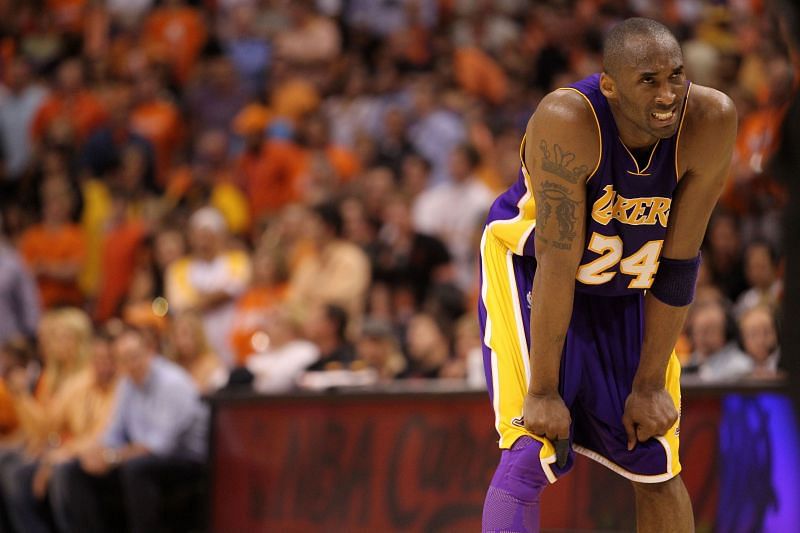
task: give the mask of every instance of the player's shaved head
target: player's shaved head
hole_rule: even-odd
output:
[[[655,44],[665,48],[675,48],[680,54],[680,46],[675,37],[667,27],[654,20],[636,17],[628,19],[618,24],[611,29],[604,40],[603,51],[603,64],[605,72],[613,77],[619,73],[623,67],[636,61],[636,59],[646,57]]]

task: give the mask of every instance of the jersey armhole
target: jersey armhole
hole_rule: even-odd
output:
[[[602,161],[603,149],[602,132],[596,112],[592,103],[586,95],[578,89],[571,87],[561,87],[556,90],[570,90],[575,92],[581,96],[586,101],[593,116],[597,127],[598,141],[598,159],[593,171],[589,175],[586,180],[587,184],[597,172]]]

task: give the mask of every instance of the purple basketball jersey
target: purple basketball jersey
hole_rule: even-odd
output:
[[[608,296],[639,293],[650,287],[658,267],[658,260],[663,242],[673,194],[678,181],[676,153],[680,130],[670,138],[659,140],[646,155],[648,160],[639,162],[622,142],[608,102],[599,87],[600,74],[594,74],[563,90],[575,90],[582,94],[592,106],[601,134],[601,157],[598,167],[586,183],[586,197],[587,207],[585,240],[586,246],[576,280],[576,290],[585,293]],[[521,169],[517,182],[497,199],[490,210],[488,223],[524,218],[525,195],[530,196],[530,187],[525,171]],[[534,227],[526,236],[517,253],[521,255],[534,255]],[[681,125],[686,104],[678,116]]]

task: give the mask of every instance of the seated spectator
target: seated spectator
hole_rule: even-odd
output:
[[[218,36],[222,42],[222,46],[242,81],[247,94],[252,95],[259,93],[264,85],[267,70],[271,65],[273,52],[271,43],[265,38],[256,26],[256,20],[259,13],[254,2],[237,2],[223,15],[222,26]]]
[[[478,325],[471,314],[465,314],[456,322],[455,329],[454,350],[456,367],[463,365],[463,376],[466,380],[467,385],[473,388],[486,388],[486,383],[482,347]],[[448,377],[448,373],[446,369],[443,373]]]
[[[17,55],[4,65],[4,86],[9,90],[0,97],[0,148],[5,160],[4,179],[0,181],[6,191],[8,187],[14,188],[31,170],[33,159],[32,140],[29,135],[17,133],[30,131],[36,113],[47,95],[47,89],[35,81],[32,66],[27,58]],[[0,201],[3,205],[12,199],[5,195]]]
[[[344,183],[350,182],[360,172],[360,163],[352,149],[334,144],[329,137],[329,124],[326,117],[320,112],[308,114],[298,125],[298,143],[300,147],[296,185],[303,200],[310,205],[317,204],[331,200]]]
[[[307,338],[319,348],[320,356],[318,360],[306,368],[307,371],[337,370],[349,367],[355,359],[354,347],[348,342],[346,334],[348,321],[347,312],[341,307],[331,304],[324,304],[314,307],[309,317],[305,323],[305,331]]]
[[[79,286],[78,280],[86,258],[86,244],[84,231],[70,219],[75,203],[73,191],[66,177],[59,175],[51,175],[41,184],[40,193],[42,208],[42,219],[40,223],[29,228],[23,233],[19,245],[20,252],[36,279],[43,307],[48,309],[61,305],[82,305],[84,296]]]
[[[377,236],[381,222],[375,217],[370,216],[366,208],[364,201],[358,195],[351,195],[341,200],[339,204],[340,212],[343,222],[343,235],[345,239],[359,246],[366,252],[368,257],[373,260],[378,247]]]
[[[774,314],[769,307],[761,305],[749,309],[739,318],[739,326],[741,341],[745,354],[750,357],[753,363],[749,376],[754,378],[765,379],[774,379],[781,375],[778,365],[780,354]]]
[[[411,219],[409,202],[400,196],[394,196],[386,203],[384,211],[384,223],[379,234],[379,249],[376,255],[374,268],[376,281],[385,281],[395,293],[400,290],[407,290],[411,292],[416,306],[421,306],[426,299],[430,288],[433,284],[453,281],[455,273],[450,254],[441,240],[436,237],[420,233],[414,230]]]
[[[134,103],[130,113],[130,129],[150,142],[152,146],[155,160],[155,168],[156,184],[159,189],[165,186],[169,171],[184,136],[185,129],[179,109],[171,100],[166,97],[163,82],[158,72],[151,68],[139,73],[134,80]]]
[[[737,317],[741,317],[749,310],[760,305],[776,308],[782,291],[782,281],[778,278],[776,253],[768,243],[763,241],[757,241],[749,244],[745,250],[745,275],[750,288],[741,294],[737,300],[734,310]]]
[[[267,245],[261,245],[255,252],[253,258],[253,277],[250,286],[236,302],[235,316],[231,332],[231,341],[238,365],[242,365],[255,350],[253,343],[254,337],[257,333],[265,331],[270,313],[286,300],[288,288],[288,275],[285,255]]]
[[[0,348],[0,397],[0,446],[4,447],[18,443],[23,437],[10,388],[10,378],[18,379],[22,376],[26,377],[38,374],[39,366],[35,359],[35,353],[31,344],[22,338],[6,340]],[[29,378],[23,380],[23,387],[30,390],[31,386]]]
[[[460,289],[469,290],[475,273],[474,247],[472,241],[472,236],[475,226],[488,209],[493,199],[492,192],[474,175],[480,161],[477,151],[472,146],[462,145],[454,150],[450,160],[449,180],[423,192],[418,196],[413,207],[412,218],[417,231],[438,237],[444,242],[453,258],[456,268],[456,279]]]
[[[166,197],[170,204],[179,205],[184,208],[193,211],[207,205],[214,207],[223,215],[228,229],[233,234],[240,235],[246,232],[250,223],[247,200],[242,189],[233,181],[236,175],[228,154],[228,143],[227,134],[221,130],[207,130],[198,135],[195,154],[190,164],[178,167],[170,174]]]
[[[330,18],[321,16],[315,12],[313,0],[295,0],[289,5],[290,26],[276,36],[275,42],[276,54],[281,58],[297,66],[323,63],[327,61],[333,61],[341,49],[341,39],[338,28]]]
[[[104,333],[94,337],[89,367],[70,378],[60,391],[48,416],[49,431],[58,438],[50,438],[49,447],[43,453],[28,457],[25,462],[3,478],[3,493],[7,499],[11,521],[17,531],[40,532],[50,531],[50,511],[46,500],[53,469],[75,458],[92,445],[106,429],[114,406],[117,380],[115,363],[110,350],[111,338]]]
[[[83,66],[80,59],[72,58],[66,60],[59,65],[57,73],[56,90],[47,97],[35,115],[31,128],[32,137],[36,143],[42,143],[54,132],[58,131],[59,140],[69,139],[75,146],[79,146],[104,123],[107,117],[106,112],[99,100],[85,85]]]
[[[227,130],[233,118],[248,102],[248,96],[231,61],[225,55],[215,55],[202,62],[199,69],[200,74],[187,92],[186,98],[193,131],[202,132],[212,130]]]
[[[32,276],[23,260],[14,248],[7,243],[4,238],[0,235],[0,346],[13,338],[24,337],[31,338],[35,334],[40,314],[40,301],[37,287]]]
[[[750,372],[753,366],[752,362],[738,347],[734,339],[733,327],[730,318],[721,304],[712,302],[694,309],[689,319],[689,334],[693,349],[689,365],[683,370],[687,373],[698,373],[701,380],[708,381],[722,381],[740,378]]]
[[[305,369],[317,362],[320,357],[320,348],[315,344],[300,337],[300,325],[285,306],[269,310],[264,332],[253,337],[255,353],[247,359],[246,366],[254,376],[254,389],[259,392],[279,392],[292,389]]]
[[[128,529],[134,531],[161,531],[167,518],[161,514],[162,504],[166,496],[195,485],[203,478],[207,449],[208,413],[189,374],[177,365],[158,355],[143,331],[127,326],[115,340],[113,347],[115,359],[123,375],[116,407],[108,429],[100,440],[74,460],[61,465],[54,471],[51,485],[53,510],[59,529],[65,532],[121,530],[120,518],[126,519]]]
[[[376,143],[374,161],[374,165],[389,168],[397,176],[403,175],[408,161],[414,160],[409,164],[414,165],[417,161],[424,162],[422,158],[415,154],[407,136],[407,122],[402,110],[396,107],[387,110],[384,114],[382,128],[378,135],[372,132],[372,137]],[[422,189],[427,183],[427,174],[430,170],[425,161],[425,167],[411,169],[410,174],[419,169],[424,172],[421,177]],[[415,174],[407,180],[413,182],[414,178],[419,178],[421,174]]]
[[[110,190],[112,203],[110,216],[106,223],[100,249],[100,280],[94,312],[94,319],[101,323],[117,315],[123,300],[137,269],[136,258],[139,249],[147,234],[146,223],[139,217],[132,215],[130,207],[131,203],[127,192],[116,185]]]
[[[244,251],[228,249],[228,233],[224,219],[217,210],[207,207],[194,212],[189,221],[189,241],[191,254],[171,263],[167,268],[165,276],[165,291],[170,309],[176,312],[195,310],[201,314],[209,343],[227,367],[233,366],[233,356],[230,344],[230,332],[235,311],[235,300],[245,289],[251,277],[250,259]]]
[[[146,138],[131,129],[130,116],[132,101],[131,91],[126,88],[118,88],[113,91],[109,107],[109,119],[107,124],[99,128],[89,137],[80,154],[80,165],[94,177],[101,178],[113,171],[121,164],[125,150],[132,147],[140,152],[142,157],[143,169],[142,181],[139,185],[152,191],[156,191],[155,176],[155,164],[153,146]]]
[[[184,311],[173,318],[169,332],[168,343],[170,350],[169,357],[190,374],[200,394],[208,394],[213,392],[223,385],[227,377],[227,373],[219,358],[208,344],[204,330],[202,320],[196,312],[190,311]]]
[[[185,84],[192,73],[198,57],[207,38],[206,26],[201,11],[183,0],[165,0],[145,18],[141,33],[141,40],[142,46],[152,58],[161,60],[169,65],[172,69],[173,74],[179,83]]]
[[[732,301],[736,300],[741,293],[747,288],[742,261],[742,249],[739,226],[736,218],[724,211],[716,211],[709,222],[706,240],[708,246],[704,251],[703,258],[709,269],[714,283],[722,289],[725,296]]]
[[[252,217],[256,220],[281,213],[288,206],[300,199],[300,177],[303,170],[303,154],[301,148],[292,142],[278,139],[271,139],[261,144],[256,145],[257,135],[251,130],[247,136],[248,142],[248,157],[241,162],[247,162],[247,167],[241,167],[239,177],[245,179],[247,196]],[[244,117],[255,122],[260,117]],[[257,110],[248,108],[255,114],[261,113]],[[260,133],[263,138],[263,127]]]
[[[343,222],[337,206],[330,204],[324,204],[311,211],[307,226],[314,242],[314,253],[305,257],[298,265],[291,278],[288,301],[294,305],[307,308],[317,305],[331,304],[343,308],[353,324],[357,324],[361,317],[371,276],[369,261],[364,251],[354,244],[343,239]]]
[[[450,359],[451,352],[448,340],[446,335],[433,316],[419,312],[410,320],[405,339],[409,364],[407,368],[400,377],[407,378],[440,378],[442,370]]]
[[[362,326],[361,333],[356,343],[356,353],[357,359],[376,371],[378,378],[378,382],[388,382],[398,377],[406,368],[407,362],[400,348],[396,334],[390,322],[375,320],[367,320]]]
[[[50,425],[50,420],[54,410],[59,409],[63,403],[60,398],[73,377],[81,375],[85,368],[91,352],[92,326],[89,317],[81,310],[74,308],[65,308],[49,312],[41,319],[38,338],[43,362],[41,372],[32,390],[30,386],[28,369],[19,367],[8,377],[8,385],[14,401],[14,406],[24,432],[24,445],[27,453],[36,455],[41,452],[53,436]],[[56,438],[60,438],[56,432]]]
[[[14,411],[19,422],[19,437],[0,450],[0,495],[4,501],[1,511],[10,510],[19,484],[16,478],[16,472],[33,458],[37,458],[51,445],[57,445],[70,436],[63,425],[54,427],[51,423],[59,418],[55,415],[62,410],[68,397],[75,398],[69,392],[75,379],[80,380],[90,354],[92,332],[89,317],[79,309],[67,308],[45,313],[39,325],[39,342],[43,364],[39,368],[22,362],[30,357],[24,355],[7,372],[5,382],[12,399]]]

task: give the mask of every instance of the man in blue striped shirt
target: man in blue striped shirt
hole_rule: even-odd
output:
[[[207,450],[208,411],[189,375],[177,365],[157,355],[145,332],[127,326],[114,342],[115,357],[125,378],[120,387],[116,408],[108,430],[98,445],[82,455],[79,459],[59,467],[53,477],[52,504],[56,521],[62,531],[106,531],[118,529],[109,510],[122,508],[130,531],[160,531],[163,526],[160,510],[164,496],[184,486],[194,486],[203,474]]]

